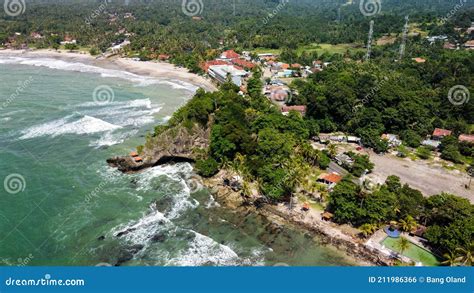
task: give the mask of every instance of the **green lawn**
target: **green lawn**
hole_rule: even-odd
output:
[[[439,266],[439,260],[433,254],[426,250],[412,243],[411,243],[409,248],[402,254],[416,262],[420,262],[427,266]],[[399,253],[400,249],[398,248],[398,244],[401,238],[394,239],[394,238],[387,237],[381,244],[394,251]]]

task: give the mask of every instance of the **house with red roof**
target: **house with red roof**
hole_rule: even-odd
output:
[[[220,58],[223,59],[229,60],[236,59],[240,58],[240,55],[233,50],[227,50],[221,54]]]
[[[231,63],[238,66],[248,70],[251,69],[253,69],[255,66],[255,64],[249,61],[243,59],[235,58],[231,60]]]
[[[436,128],[433,133],[432,136],[432,138],[436,140],[440,140],[447,136],[448,136],[452,135],[452,131],[444,129]]]
[[[283,106],[281,109],[282,114],[285,115],[289,115],[290,111],[294,111],[298,112],[303,116],[307,115],[306,114],[307,109],[306,106],[301,105],[297,105],[295,106]]]

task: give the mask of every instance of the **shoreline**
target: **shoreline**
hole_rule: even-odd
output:
[[[217,87],[208,79],[203,76],[188,72],[187,68],[180,68],[170,63],[165,62],[143,61],[137,61],[127,58],[117,57],[113,57],[105,59],[101,58],[97,58],[85,52],[80,52],[76,51],[70,52],[66,50],[41,49],[37,50],[15,50],[7,49],[5,50],[0,50],[0,56],[19,57],[27,57],[48,58],[71,62],[77,62],[106,69],[120,70],[141,76],[167,80],[175,80],[188,83],[205,90],[209,92],[216,91]]]
[[[232,178],[225,170],[221,170],[218,174],[213,177],[202,180],[203,184],[223,207],[235,210],[243,209],[243,212],[250,211],[261,215],[271,222],[294,227],[311,233],[320,238],[321,245],[334,249],[343,254],[346,259],[353,261],[355,266],[393,266],[393,260],[384,255],[375,249],[368,246],[362,240],[358,240],[346,234],[334,224],[320,220],[315,215],[317,212],[305,214],[300,212],[302,205],[297,203],[293,210],[289,210],[286,205],[261,204],[259,208],[249,199],[245,198],[237,191],[232,190],[229,186],[224,186],[222,183],[223,178]]]

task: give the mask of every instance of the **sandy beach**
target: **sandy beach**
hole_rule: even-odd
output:
[[[172,64],[164,62],[145,61],[147,62],[137,61],[126,58],[114,57],[105,59],[103,58],[97,58],[85,52],[71,52],[64,50],[60,50],[56,51],[51,49],[31,50],[8,50],[0,50],[0,56],[15,56],[45,58],[49,58],[73,62],[77,62],[109,69],[121,70],[135,74],[159,79],[170,80],[177,80],[189,83],[197,87],[202,88],[207,91],[214,91],[218,89],[210,80],[202,76],[188,72],[187,68],[179,68]]]

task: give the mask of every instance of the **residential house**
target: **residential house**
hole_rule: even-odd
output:
[[[230,61],[233,59],[239,59],[240,57],[240,55],[233,50],[227,50],[221,54],[220,59]]]
[[[467,41],[464,45],[465,48],[470,50],[474,49],[474,40],[469,40],[471,41]]]
[[[351,157],[344,153],[341,153],[335,157],[336,163],[341,166],[346,166],[350,167],[354,164],[354,160]]]
[[[70,36],[67,35],[63,38],[65,39],[61,42],[59,43],[62,45],[73,44],[77,44],[77,41]]]
[[[421,145],[436,149],[441,145],[441,141],[433,140],[429,139],[425,139],[427,140],[422,141]]]
[[[160,54],[158,57],[159,60],[162,61],[168,61],[171,57],[170,55],[166,54]]]
[[[45,38],[39,33],[37,32],[33,32],[29,35],[34,39],[41,39]]]
[[[426,61],[427,60],[422,58],[416,57],[418,58],[413,58],[411,59],[417,63],[425,63]]]
[[[432,135],[432,139],[435,140],[442,140],[444,137],[452,135],[452,131],[444,129],[436,128],[433,133]]]
[[[459,142],[466,142],[464,143],[474,144],[474,135],[462,134],[459,137]]]
[[[123,51],[124,47],[130,45],[130,41],[128,40],[124,40],[123,42],[114,46],[108,49],[114,54],[117,54]]]
[[[444,44],[443,47],[445,49],[453,50],[457,49],[457,46],[454,44],[448,42]]]
[[[329,190],[333,189],[343,178],[342,176],[341,176],[337,173],[325,173],[323,174],[322,174],[318,177],[317,182],[321,183],[325,185],[326,185]]]
[[[245,69],[249,70],[253,69],[256,65],[253,63],[249,61],[242,59],[237,58],[233,58],[231,61],[232,64],[242,67]]]
[[[298,105],[296,106],[283,106],[281,109],[281,111],[283,115],[289,115],[290,111],[295,111],[299,113],[303,116],[307,115],[306,114],[307,109],[306,106]]]
[[[382,140],[386,140],[388,143],[390,145],[388,146],[393,148],[402,145],[402,142],[397,135],[393,134],[383,134],[381,137]]]

